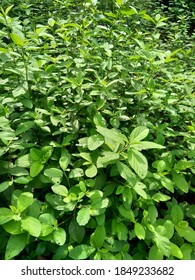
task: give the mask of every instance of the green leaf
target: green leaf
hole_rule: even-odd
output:
[[[104,127],[98,126],[97,125],[96,129],[100,134],[106,138],[119,143],[123,145],[126,143],[124,141],[128,142],[127,141],[127,140],[126,136],[117,131],[113,129],[109,129]]]
[[[10,36],[13,41],[16,45],[20,47],[24,47],[25,43],[25,39],[23,34],[22,32],[19,32],[15,33],[11,33],[11,34]]]
[[[96,176],[98,171],[97,168],[94,164],[91,164],[85,171],[85,175],[90,178],[92,178]]]
[[[131,144],[135,142],[139,141],[143,139],[148,135],[149,131],[149,129],[143,126],[138,126],[140,127],[137,127],[132,131],[130,135],[129,140]]]
[[[38,237],[41,233],[41,224],[39,220],[33,217],[28,216],[24,217],[21,221],[21,225],[22,229],[26,231],[31,235],[35,237]]]
[[[51,178],[58,178],[62,177],[63,173],[60,169],[56,168],[49,168],[44,170],[44,175]]]
[[[106,231],[104,225],[98,226],[100,225],[98,225],[95,230],[95,232],[91,235],[90,239],[91,243],[93,246],[93,247],[97,248],[101,248],[103,245],[106,235]]]
[[[76,220],[72,219],[71,223],[69,225],[69,229],[68,227],[69,234],[72,240],[73,239],[75,242],[80,243],[81,243],[85,235],[85,227],[79,225]]]
[[[33,162],[30,166],[30,175],[31,177],[35,177],[41,172],[44,167],[44,165],[38,162]]]
[[[30,167],[30,158],[29,154],[22,156],[17,158],[16,163],[16,165],[20,167],[25,167],[23,168],[28,167]]]
[[[85,207],[85,208],[80,209],[77,214],[77,218],[76,219],[79,225],[82,226],[87,224],[90,218],[90,209],[89,207]]]
[[[2,226],[6,232],[11,233],[9,234],[15,235],[23,233],[23,230],[21,228],[21,221],[19,221],[11,220],[11,221],[4,224]]]
[[[96,249],[95,248],[85,244],[81,244],[83,245],[79,245],[75,247],[70,251],[69,255],[72,259],[77,260],[87,259]]]
[[[116,224],[116,229],[118,237],[119,240],[123,240],[126,241],[128,237],[128,230],[126,226],[123,222],[120,222]]]
[[[152,196],[152,199],[157,202],[163,201],[167,201],[171,199],[171,197],[162,193],[158,192],[156,193]]]
[[[60,246],[64,245],[64,244],[66,240],[66,233],[64,229],[59,227],[57,227],[54,231],[53,237],[56,244]]]
[[[137,182],[133,188],[137,194],[138,194],[145,199],[147,199],[148,198],[147,193],[143,190],[147,187],[141,182]]]
[[[41,150],[35,148],[31,148],[30,151],[30,156],[33,160],[37,161],[41,161],[43,155]]]
[[[163,176],[160,180],[161,180],[161,184],[168,190],[173,193],[174,193],[174,189],[173,182],[169,179],[167,177]]]
[[[51,187],[54,193],[55,193],[62,196],[67,196],[68,194],[68,190],[65,186],[56,184],[57,185],[54,185]]]
[[[118,209],[120,214],[127,219],[132,222],[133,222],[135,221],[134,214],[132,210],[132,209],[127,210],[124,206],[125,205],[120,205]]]
[[[171,251],[171,255],[179,259],[182,259],[183,258],[183,254],[179,247],[176,245],[172,243],[170,245]]]
[[[66,170],[70,162],[70,159],[71,157],[67,150],[63,150],[62,156],[61,157],[59,161],[60,166],[64,172]]]
[[[139,223],[137,221],[134,226],[135,235],[141,240],[142,238],[144,240],[145,239],[145,235],[146,235],[144,227]]]
[[[173,179],[178,188],[185,193],[188,193],[189,189],[189,186],[184,176],[184,175],[176,173],[177,172],[173,170],[172,173]]]
[[[144,179],[146,177],[148,170],[148,164],[147,160],[143,154],[142,154],[138,151],[133,149],[129,149],[128,152],[128,161],[130,165],[133,169],[138,175],[141,179]]]
[[[12,259],[13,258],[19,254],[26,246],[28,243],[28,238],[26,234],[20,234],[18,235],[11,235],[8,240],[6,248],[5,257],[6,260]]]
[[[115,0],[119,7],[123,4],[123,0]]]
[[[175,228],[178,234],[189,242],[191,243],[195,242],[195,232],[190,226],[189,227],[187,221],[185,224],[184,222],[186,221],[183,221],[179,222],[176,226],[175,224]]]
[[[117,162],[116,165],[117,163],[117,167],[120,174],[122,178],[126,180],[126,181],[132,185],[135,183],[136,177],[135,175],[127,165],[121,162]]]
[[[163,260],[163,256],[164,256],[162,252],[160,251],[156,245],[154,245],[150,248],[149,253],[149,260]]]
[[[69,178],[79,178],[83,176],[84,174],[84,173],[83,169],[79,168],[76,168],[72,170],[71,171],[69,174]]]
[[[179,222],[183,220],[184,216],[182,209],[177,205],[174,205],[171,210],[171,217],[173,221],[174,224],[178,224]]]
[[[6,208],[0,208],[0,225],[1,225],[8,222],[13,219],[14,214],[10,209]]]
[[[103,153],[102,151],[102,156],[98,157],[97,162],[97,167],[100,168],[104,167],[104,168],[108,166],[106,165],[112,164],[118,161],[119,157],[119,154],[114,152],[104,151]]]
[[[131,146],[130,144],[131,148],[141,151],[141,150],[154,149],[164,149],[165,147],[156,143],[147,141],[142,141],[140,142],[131,144]]]
[[[16,136],[21,134],[22,133],[26,132],[27,131],[33,127],[34,126],[34,122],[32,121],[25,121],[27,122],[20,123],[15,132],[15,134]]]
[[[100,134],[97,134],[93,135],[89,137],[88,136],[87,143],[88,149],[91,151],[95,150],[99,147],[104,143],[104,139],[103,136],[99,135]]]
[[[51,156],[53,152],[53,147],[51,146],[44,146],[41,150],[42,155],[41,159],[41,163],[46,163]]]
[[[181,259],[186,260],[190,260],[192,259],[191,255],[192,251],[192,245],[187,243],[184,243],[180,248],[181,251],[183,255],[183,258]]]
[[[0,184],[0,193],[4,191],[11,186],[12,182],[10,181],[6,181]]]
[[[19,212],[22,212],[33,203],[34,199],[33,198],[33,194],[29,192],[26,192],[22,193],[19,197],[17,201],[17,208]]]
[[[156,232],[155,231],[154,241],[157,247],[160,251],[161,253],[167,257],[169,257],[171,252],[171,249],[170,244],[171,244],[168,238],[159,234]]]

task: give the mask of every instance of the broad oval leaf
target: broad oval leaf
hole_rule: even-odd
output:
[[[183,212],[179,205],[174,205],[171,210],[171,217],[172,219],[174,224],[178,224],[179,222],[183,220],[184,216]]]
[[[40,163],[35,161],[36,162],[33,162],[30,166],[30,175],[31,177],[35,177],[41,172],[44,167],[44,165]]]
[[[87,259],[96,249],[95,248],[85,244],[81,244],[83,245],[79,245],[75,247],[70,251],[69,255],[72,259],[77,260]]]
[[[64,229],[59,227],[57,227],[54,231],[53,236],[55,243],[60,246],[64,245],[64,244],[66,240],[66,233]]]
[[[140,178],[143,179],[146,177],[148,170],[148,163],[146,158],[143,154],[138,151],[133,149],[129,149],[128,152],[128,161],[130,165]]]
[[[56,184],[57,185],[54,185],[51,187],[54,193],[55,193],[62,196],[67,196],[68,194],[68,190],[65,186]]]
[[[55,177],[53,178],[58,178],[62,177],[63,173],[60,169],[56,168],[49,168],[45,170],[44,173],[45,176],[52,178]]]
[[[96,166],[93,164],[89,166],[85,171],[86,176],[90,178],[92,178],[96,176],[98,171]]]
[[[88,207],[84,208],[83,208],[79,210],[77,214],[77,218],[76,219],[79,225],[82,226],[87,224],[90,218],[90,208]]]
[[[144,227],[139,223],[137,221],[134,226],[135,235],[141,240],[142,238],[144,240],[146,235]]]
[[[96,134],[94,135],[93,135],[89,137],[88,136],[87,143],[88,149],[91,151],[95,150],[99,147],[104,143],[104,139],[102,135]]]
[[[28,243],[28,237],[27,235],[23,233],[24,234],[12,235],[10,236],[6,247],[5,258],[7,260],[11,259],[18,255],[26,246]]]
[[[28,216],[24,217],[21,221],[21,225],[22,229],[26,231],[31,235],[35,237],[38,237],[41,233],[41,224],[39,220],[35,218],[30,216]]]
[[[144,126],[138,126],[140,127],[136,127],[131,133],[129,139],[130,143],[136,142],[141,140],[145,138],[148,134],[149,133],[149,129]]]
[[[10,209],[6,208],[0,208],[0,225],[1,225],[8,222],[13,219],[14,214]]]
[[[173,170],[172,173],[173,179],[176,185],[179,189],[185,193],[187,193],[189,189],[189,185],[186,180],[184,176],[184,175],[177,173],[175,173],[177,172]]]
[[[33,203],[34,200],[33,195],[33,194],[29,192],[26,192],[22,193],[19,197],[17,201],[17,208],[19,212],[22,212]]]
[[[106,235],[106,233],[105,226],[103,225],[100,226],[98,225],[95,230],[95,232],[91,235],[90,240],[92,245],[97,248],[101,248],[104,242]]]

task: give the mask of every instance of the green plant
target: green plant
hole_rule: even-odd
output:
[[[179,28],[169,24],[169,19],[159,12],[159,8],[150,14],[145,10],[141,10],[139,5],[132,7],[128,1],[108,1],[99,3],[95,1],[79,1],[77,6],[71,1],[51,1],[48,14],[43,12],[45,1],[40,2],[40,13],[37,13],[36,1],[18,2],[16,6],[3,6],[0,15],[0,80],[0,168],[0,238],[5,241],[0,246],[0,259],[36,259],[40,256],[50,259],[119,259],[195,259],[194,204],[193,200],[195,177],[194,73],[192,69],[194,49],[190,37],[180,33]],[[185,47],[181,44],[183,35],[187,43]],[[178,39],[173,42],[173,37]]]

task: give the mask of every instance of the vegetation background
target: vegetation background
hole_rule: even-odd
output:
[[[176,259],[187,260],[195,259],[195,83],[194,66],[195,48],[194,44],[195,4],[193,0],[146,1],[134,0],[97,0],[79,1],[47,0],[43,1],[29,0],[2,0],[1,4],[0,17],[0,259],[21,259],[30,260],[42,257],[48,259],[138,260],[172,260]]]

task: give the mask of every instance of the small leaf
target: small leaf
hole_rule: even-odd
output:
[[[79,245],[75,247],[70,251],[69,255],[72,259],[77,260],[87,259],[96,249],[95,248],[85,244],[81,244],[83,245]]]
[[[94,135],[93,135],[89,137],[88,136],[87,143],[88,149],[91,151],[95,150],[99,147],[104,143],[104,139],[102,135],[96,134]]]
[[[144,240],[145,239],[145,235],[146,235],[144,227],[139,223],[137,221],[134,226],[135,235],[141,240],[142,238]]]
[[[189,226],[187,225],[189,224],[184,224],[183,222],[185,221],[181,221],[178,225],[175,226],[175,228],[177,232],[181,237],[185,238],[188,242],[192,243],[195,242],[195,231]]]
[[[177,205],[174,205],[171,210],[171,217],[173,221],[174,224],[178,224],[179,222],[183,220],[184,216],[182,209]]]
[[[131,144],[135,142],[139,141],[143,139],[148,135],[149,131],[149,129],[143,126],[138,126],[140,127],[137,127],[132,131],[130,135],[129,140]]]
[[[12,182],[10,181],[6,181],[0,184],[0,192],[3,192],[4,191],[11,186]]]
[[[149,260],[163,260],[163,256],[164,256],[162,252],[158,249],[156,245],[154,245],[150,248],[149,253]]]
[[[92,178],[96,176],[97,174],[97,167],[93,164],[91,165],[86,169],[85,173],[87,177]]]
[[[7,243],[5,255],[5,259],[8,260],[13,258],[19,254],[26,246],[28,243],[28,238],[26,234],[20,234],[16,235],[11,235]]]
[[[172,173],[173,179],[178,188],[185,193],[187,193],[189,190],[189,186],[184,176],[184,175],[176,173],[177,172],[173,170]]]
[[[31,148],[30,151],[30,156],[33,160],[37,161],[41,161],[43,155],[41,150],[35,148]]]
[[[68,229],[70,237],[76,242],[79,243],[81,243],[84,237],[85,233],[85,227],[81,226],[73,219],[69,225],[69,229]]]
[[[164,149],[165,147],[156,143],[147,141],[139,141],[141,142],[131,144],[131,148],[141,151],[141,150],[154,149]]]
[[[127,142],[126,136],[117,131],[117,130],[105,128],[106,127],[97,126],[96,130],[103,136],[106,138],[110,139],[111,140],[119,143],[123,145],[124,145],[125,141]]]
[[[22,193],[19,197],[17,201],[17,208],[19,212],[23,212],[26,208],[32,204],[34,200],[33,198],[33,194],[29,192],[25,192],[23,193]]]
[[[133,188],[137,194],[138,194],[145,199],[147,199],[147,193],[143,190],[147,187],[141,182],[137,182]]]
[[[63,173],[60,169],[56,168],[49,168],[45,170],[44,173],[45,176],[52,178],[55,177],[53,178],[58,178],[62,177]]]
[[[132,209],[127,210],[124,206],[125,205],[120,205],[118,209],[120,214],[127,219],[133,222],[134,222],[135,219],[134,214],[132,210]]]
[[[83,208],[79,210],[77,214],[77,218],[76,219],[79,225],[82,226],[87,224],[90,218],[90,208],[88,207],[84,208]]]
[[[14,214],[10,209],[6,208],[0,208],[0,225],[1,225],[8,222],[13,219]]]
[[[159,193],[155,193],[152,197],[153,200],[157,202],[164,201],[168,201],[171,197],[162,193],[158,192]]]
[[[76,168],[72,170],[71,171],[69,174],[69,178],[78,178],[83,176],[84,174],[84,173],[83,169],[79,168]]]
[[[59,227],[57,227],[54,231],[53,237],[56,244],[60,246],[64,245],[64,244],[66,240],[66,233],[64,229]]]
[[[170,242],[168,238],[159,234],[156,231],[155,233],[154,240],[157,247],[160,251],[160,252],[167,257],[169,257],[171,252]]]
[[[112,164],[118,161],[119,157],[119,154],[114,152],[104,151],[103,153],[102,151],[102,156],[98,157],[97,162],[97,167],[100,168],[104,167],[104,168],[108,166],[106,165]]]
[[[24,217],[21,221],[21,225],[22,229],[26,231],[31,235],[35,237],[38,237],[41,233],[41,224],[39,220],[33,217],[28,216]]]
[[[59,195],[63,196],[67,196],[68,194],[68,190],[65,186],[56,184],[57,185],[53,185],[52,188],[53,192]]]
[[[44,165],[38,162],[33,162],[30,166],[30,175],[31,177],[35,177],[41,172],[44,167]]]
[[[103,245],[106,235],[106,231],[104,225],[98,226],[100,225],[98,225],[95,230],[95,232],[91,235],[90,240],[92,245],[97,248],[101,248]]]
[[[60,158],[59,162],[60,166],[64,172],[67,168],[68,166],[68,165],[70,162],[70,157],[64,157],[64,156]]]
[[[10,36],[13,41],[16,45],[20,47],[24,47],[25,43],[25,39],[23,34],[22,32],[19,32],[15,33],[11,33],[11,34]]]
[[[179,247],[176,245],[172,243],[170,245],[171,251],[171,255],[179,259],[182,259],[183,258],[183,254]]]
[[[22,133],[26,132],[27,131],[33,127],[34,126],[34,122],[32,121],[28,121],[20,123],[15,132],[15,134],[16,136],[21,134]]]
[[[117,162],[117,167],[120,174],[122,178],[126,180],[129,183],[133,185],[135,181],[136,177],[135,175],[127,165],[121,162]]]
[[[129,149],[128,152],[128,161],[130,165],[133,169],[138,175],[141,179],[144,179],[146,177],[148,170],[148,164],[147,160],[143,154],[142,154],[138,151],[133,149]]]

